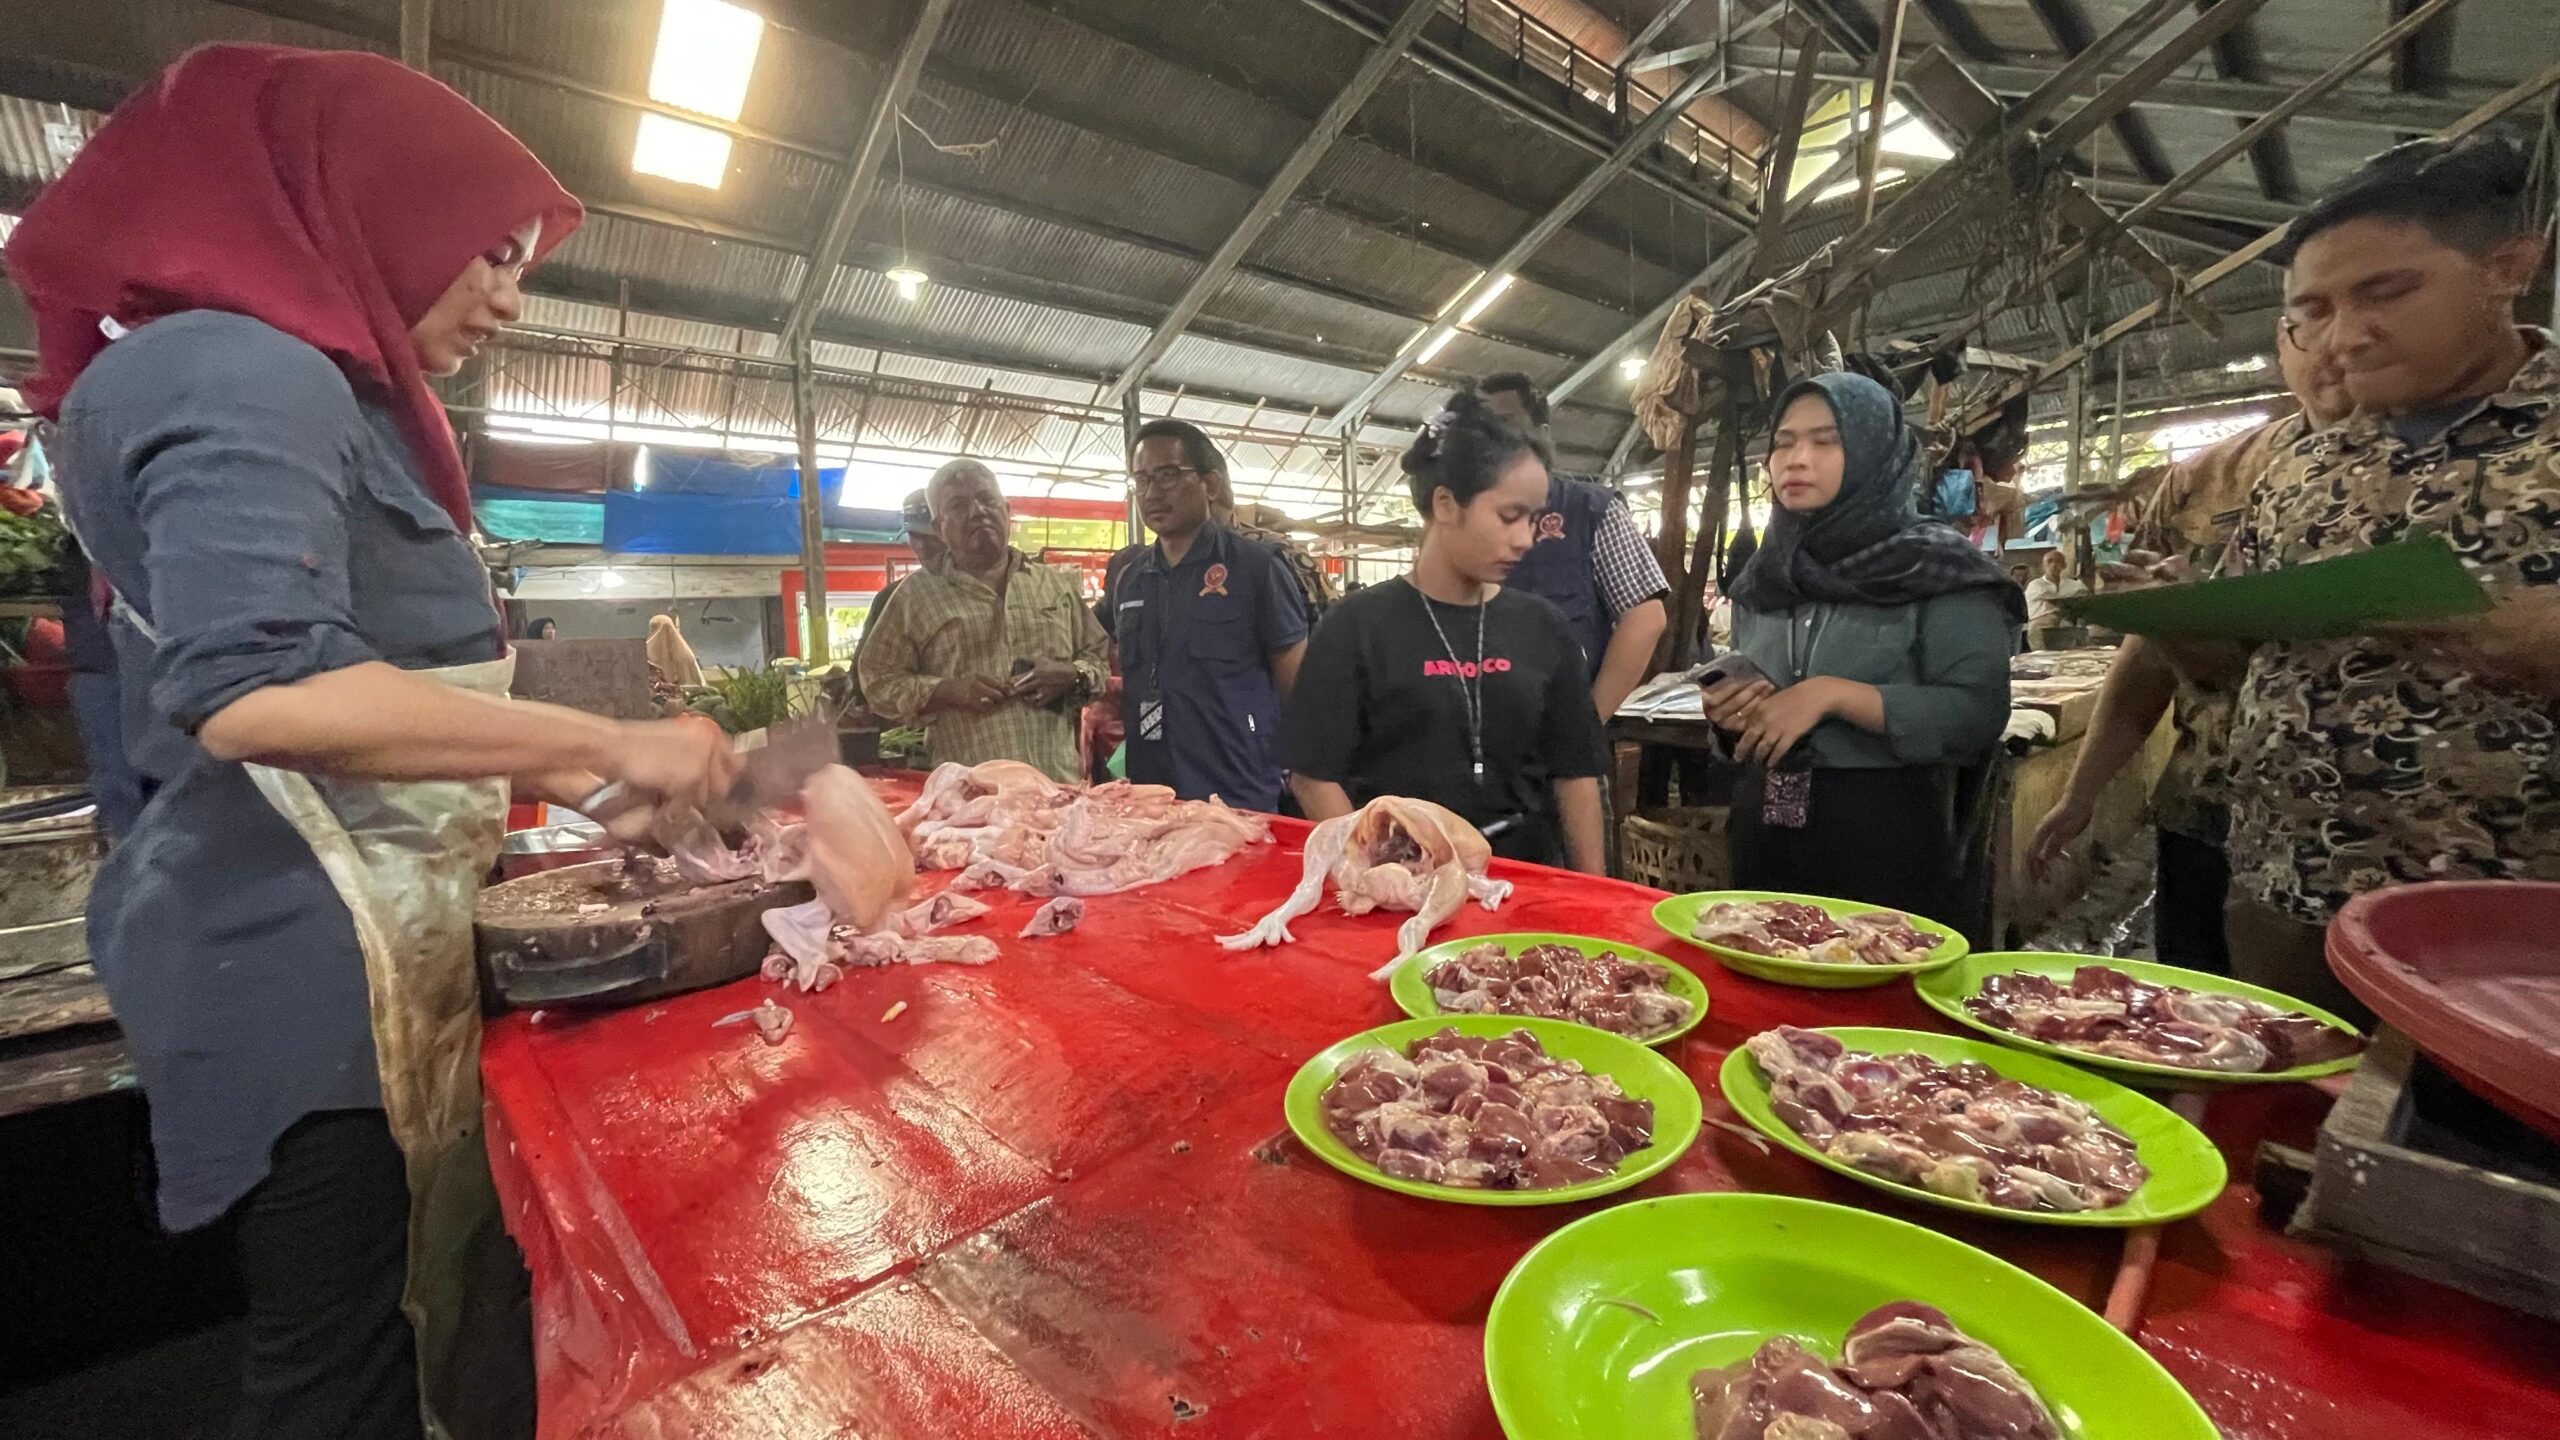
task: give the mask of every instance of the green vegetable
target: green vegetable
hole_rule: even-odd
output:
[[[726,671],[685,692],[686,707],[710,718],[731,734],[744,734],[797,717],[814,714],[840,715],[842,706],[831,694],[845,667],[837,663],[811,670],[797,658],[786,657],[761,668]]]
[[[65,582],[61,572],[68,545],[68,533],[55,507],[49,503],[35,514],[27,517],[0,510],[0,597],[49,596],[59,594]]]

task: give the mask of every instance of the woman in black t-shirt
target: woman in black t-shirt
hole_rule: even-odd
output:
[[[1433,801],[1475,823],[1503,856],[1600,873],[1604,865],[1600,797],[1604,743],[1577,643],[1556,606],[1500,584],[1534,541],[1533,518],[1545,503],[1549,475],[1526,437],[1469,393],[1460,393],[1426,425],[1402,461],[1425,531],[1411,573],[1348,595],[1330,610],[1311,638],[1283,720],[1282,750],[1296,796],[1311,821],[1342,815],[1384,793]]]

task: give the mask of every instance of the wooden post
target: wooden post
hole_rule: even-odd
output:
[[[1697,423],[1694,417],[1683,417],[1673,445],[1665,454],[1661,528],[1656,541],[1657,558],[1677,587],[1687,547],[1687,515],[1695,461]]]
[[[1889,0],[1890,9],[1877,56],[1877,76],[1870,102],[1868,125],[1860,148],[1861,206],[1860,227],[1870,224],[1874,219],[1883,130],[1895,82],[1898,56],[1909,0]]]
[[[1716,536],[1727,512],[1730,481],[1741,456],[1738,409],[1726,387],[1724,412],[1719,420],[1698,534],[1674,587],[1674,615],[1667,631],[1670,647],[1663,668],[1683,668],[1696,662],[1705,628],[1704,596],[1717,567]]]

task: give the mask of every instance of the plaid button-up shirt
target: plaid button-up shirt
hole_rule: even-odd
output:
[[[1101,689],[1107,677],[1107,640],[1082,598],[1076,572],[1032,562],[1017,551],[1008,551],[1010,572],[999,609],[997,591],[987,582],[947,561],[903,578],[887,606],[874,615],[857,661],[866,702],[887,720],[923,724],[932,761],[972,764],[998,759],[1023,760],[1060,783],[1082,780],[1079,750],[1079,708]],[[934,689],[947,679],[977,675],[1005,685],[1016,659],[1063,660],[1075,665],[1080,682],[1069,694],[1046,708],[1014,700],[985,713],[922,713]]]

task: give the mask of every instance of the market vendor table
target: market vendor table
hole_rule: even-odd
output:
[[[809,1437],[1399,1437],[1470,1440],[1499,1434],[1481,1378],[1482,1320],[1501,1278],[1537,1239],[1598,1205],[1498,1211],[1411,1199],[1360,1183],[1313,1160],[1284,1129],[1281,1090],[1306,1055],[1398,1013],[1370,971],[1388,955],[1398,916],[1309,915],[1294,946],[1234,956],[1212,943],[1274,904],[1297,880],[1299,827],[1283,825],[1279,844],[1155,889],[1092,901],[1083,929],[1055,940],[1013,940],[1032,903],[1010,902],[969,929],[1001,938],[995,964],[858,971],[824,994],[783,996],[799,1022],[779,1047],[713,1021],[776,991],[760,979],[599,1017],[512,1016],[491,1026],[485,1056],[491,1148],[510,1220],[532,1266],[546,1436],[805,1440]],[[2239,1182],[2204,1216],[2168,1231],[2141,1339],[2235,1440],[2441,1440],[2560,1435],[2560,1331],[2394,1272],[2354,1266],[2261,1228],[2254,1192]],[[1731,1129],[1713,1077],[1727,1050],[1776,1022],[1937,1026],[1906,987],[1825,993],[1760,984],[1688,955],[1713,994],[1710,1018],[1669,1052],[1706,1095],[1710,1126],[1688,1155],[1634,1195],[1747,1188],[1889,1210],[2018,1261],[2095,1305],[2116,1267],[2119,1237],[1965,1221],[1887,1200]],[[1519,890],[1498,915],[1468,907],[1444,934],[1557,929],[1652,946],[1651,890],[1501,863]],[[2206,1124],[2244,1183],[2260,1138],[2307,1143],[2325,1100],[2307,1087],[2217,1097]]]

